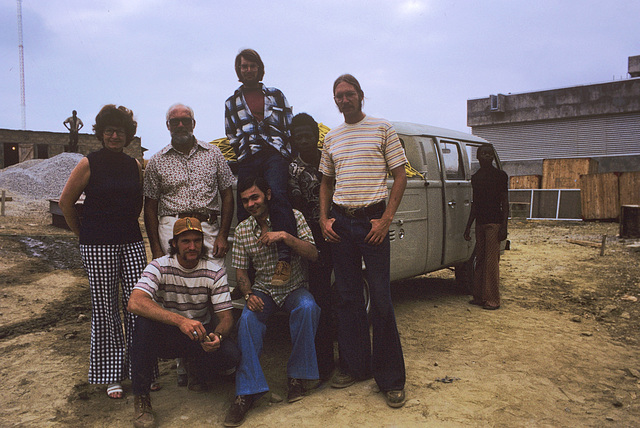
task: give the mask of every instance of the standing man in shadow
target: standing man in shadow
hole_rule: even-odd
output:
[[[70,131],[69,148],[69,152],[75,153],[78,149],[79,130],[83,128],[83,123],[81,119],[77,115],[77,110],[72,110],[72,116],[68,117],[62,124]]]
[[[477,149],[477,158],[480,164],[480,168],[472,177],[473,199],[469,219],[463,236],[467,241],[471,240],[470,232],[472,224],[476,221],[476,268],[472,287],[473,299],[468,303],[479,306],[487,310],[495,310],[500,308],[499,274],[500,242],[507,238],[507,226],[509,214],[508,193],[508,177],[506,173],[493,166],[494,150],[491,145],[485,144]]]

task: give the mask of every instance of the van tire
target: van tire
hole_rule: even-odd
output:
[[[454,267],[455,276],[456,284],[456,288],[461,292],[471,295],[472,291],[473,283],[477,260],[475,250],[474,251],[468,261]]]

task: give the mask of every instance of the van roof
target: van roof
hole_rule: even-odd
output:
[[[487,144],[488,141],[480,137],[467,133],[433,126],[404,122],[400,122],[392,121],[397,133],[410,136],[423,136],[447,138],[472,142]]]

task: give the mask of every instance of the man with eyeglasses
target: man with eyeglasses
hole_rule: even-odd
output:
[[[224,257],[229,249],[228,236],[232,219],[234,202],[232,190],[233,175],[223,155],[217,146],[195,139],[193,132],[196,123],[192,109],[182,104],[174,104],[168,110],[166,116],[166,124],[171,136],[171,144],[166,146],[151,158],[145,170],[144,187],[144,220],[153,258],[155,259],[169,253],[169,241],[172,237],[174,224],[180,218],[191,217],[196,218],[201,222],[205,243],[209,250],[208,255],[220,267],[224,266]],[[178,385],[187,386],[187,375],[180,363],[178,369]],[[193,380],[190,389],[202,389],[202,385]]]
[[[287,194],[288,166],[291,160],[290,129],[292,111],[284,95],[279,89],[267,87],[261,83],[264,73],[264,64],[256,50],[244,49],[235,58],[235,68],[239,81],[243,83],[225,103],[225,129],[227,137],[237,156],[238,174],[238,182],[248,177],[259,176],[266,180],[272,190],[272,202],[269,207],[273,231],[284,231],[296,237],[296,221]],[[291,249],[279,241],[278,246],[278,261],[271,282],[272,286],[287,286],[290,280],[291,270]],[[237,211],[238,223],[249,217],[237,194]]]
[[[403,406],[405,402],[404,386],[406,377],[403,354],[390,293],[390,251],[389,228],[403,195],[407,181],[404,167],[407,162],[404,151],[396,132],[388,121],[370,117],[362,111],[364,93],[355,77],[346,73],[335,80],[333,88],[335,103],[344,117],[344,123],[330,131],[325,137],[320,166],[322,177],[320,188],[320,224],[324,239],[331,243],[336,289],[339,296],[337,305],[340,370],[332,379],[332,387],[343,388],[373,376],[388,405],[394,408]],[[371,344],[367,315],[363,295],[362,258],[365,262],[371,300],[371,322],[373,329],[373,350]],[[393,182],[387,203],[387,172],[392,174]]]

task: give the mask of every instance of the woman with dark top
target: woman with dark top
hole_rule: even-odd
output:
[[[110,398],[118,399],[123,397],[121,381],[130,377],[130,365],[129,352],[136,317],[125,309],[133,288],[139,279],[146,265],[146,252],[138,221],[142,206],[142,168],[137,160],[123,153],[123,149],[133,140],[137,127],[131,111],[124,107],[110,104],[103,107],[96,117],[96,122],[93,127],[96,137],[102,142],[103,148],[84,157],[73,170],[62,192],[59,203],[67,223],[72,231],[79,237],[80,251],[89,282],[92,307],[89,384],[108,384],[107,393]],[[74,205],[84,191],[85,196],[82,219],[80,219]],[[118,305],[119,285],[123,288],[121,294],[124,319],[124,334]]]

